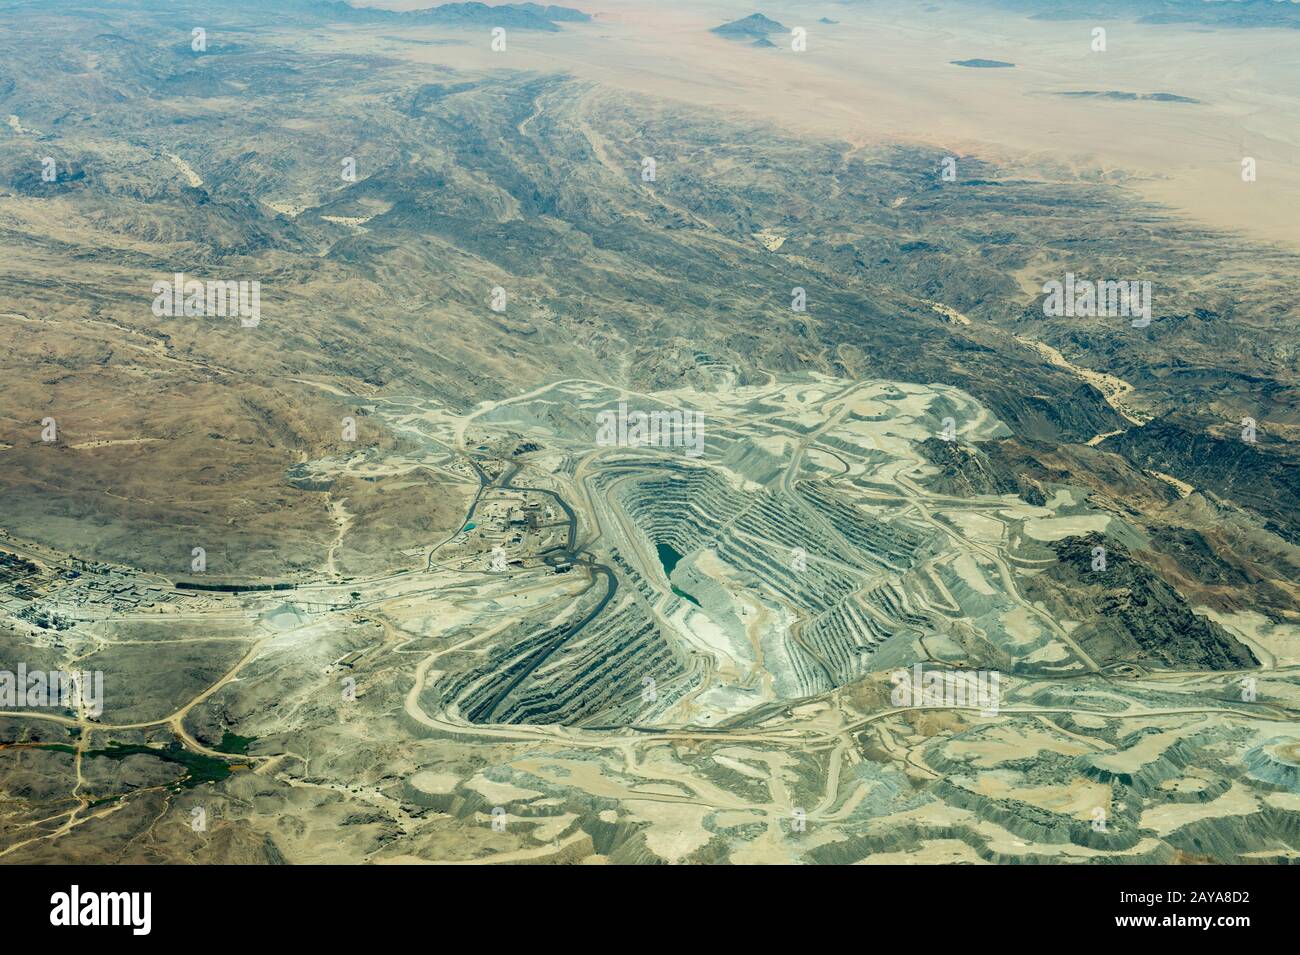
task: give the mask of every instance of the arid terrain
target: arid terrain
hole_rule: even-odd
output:
[[[1086,17],[1047,0],[745,4],[611,0],[593,8],[412,2],[0,0],[0,686],[0,861],[8,863],[1283,863],[1300,858],[1300,413],[1295,278],[1300,272],[1300,5],[1100,0]],[[32,690],[31,673],[76,675],[71,696]]]

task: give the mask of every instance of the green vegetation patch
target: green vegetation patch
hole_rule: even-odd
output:
[[[86,751],[84,756],[118,759],[137,754],[149,756],[181,765],[186,769],[186,775],[180,784],[183,788],[193,788],[205,782],[220,781],[231,774],[230,764],[223,760],[191,752],[175,741],[162,749],[138,744],[120,744],[110,742],[106,748]],[[65,744],[40,744],[37,748],[75,754],[77,750]],[[252,739],[234,737],[246,746]]]
[[[247,755],[249,746],[256,741],[256,737],[244,737],[225,730],[221,741],[212,748],[221,752],[239,755]]]

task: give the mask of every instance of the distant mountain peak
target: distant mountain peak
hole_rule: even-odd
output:
[[[788,32],[788,27],[760,13],[755,13],[747,17],[726,23],[712,29],[711,32],[732,39],[766,39],[768,34],[778,32]]]

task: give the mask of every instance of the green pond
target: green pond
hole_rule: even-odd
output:
[[[665,577],[670,578],[675,567],[681,559],[681,555],[670,545],[662,543],[657,543],[656,546],[658,556],[664,569]]]
[[[664,570],[665,577],[670,579],[674,569],[683,557],[674,548],[667,544],[657,542],[656,547],[658,555]],[[689,601],[697,606],[701,606],[698,600],[691,595],[670,582],[671,589],[674,594]]]

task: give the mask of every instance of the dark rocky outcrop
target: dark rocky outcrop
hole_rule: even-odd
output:
[[[1084,621],[1073,636],[1099,664],[1130,661],[1163,668],[1219,670],[1258,666],[1258,661],[1250,650],[1208,618],[1194,614],[1181,595],[1117,541],[1098,534],[1065,538],[1052,544],[1059,561],[1025,583],[1027,597],[1045,601],[1061,618]],[[1105,547],[1105,570],[1093,570],[1094,551],[1098,547]]]

